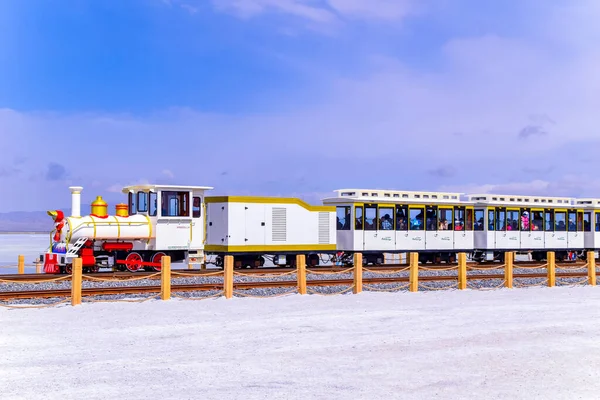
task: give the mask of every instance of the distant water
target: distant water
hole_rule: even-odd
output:
[[[35,272],[35,266],[31,266],[41,254],[44,254],[50,243],[49,233],[35,234],[26,233],[20,234],[14,234],[0,234],[0,274],[17,273],[18,255],[25,255],[26,272]]]

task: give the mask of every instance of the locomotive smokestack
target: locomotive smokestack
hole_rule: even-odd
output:
[[[71,187],[68,188],[71,190],[72,196],[72,205],[71,216],[74,217],[80,217],[81,215],[81,210],[80,212],[81,204],[81,192],[83,189],[83,187],[75,186]]]

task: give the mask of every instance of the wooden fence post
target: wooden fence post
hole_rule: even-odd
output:
[[[73,260],[72,268],[71,287],[71,302],[72,306],[80,305],[82,300],[82,258],[77,258]]]
[[[225,256],[224,263],[224,293],[226,298],[228,299],[232,298],[233,294],[233,271],[234,263],[233,256],[227,255],[229,256]]]
[[[505,269],[504,273],[505,277],[505,287],[508,288],[513,288],[513,277],[514,257],[514,253],[512,252],[505,252]]]
[[[462,290],[466,289],[467,285],[467,274],[466,253],[462,252],[458,254],[458,287],[461,291]]]
[[[171,297],[171,256],[163,256],[161,259],[161,300],[169,300]]]
[[[409,283],[409,290],[412,292],[417,292],[418,290],[419,263],[419,254],[415,252],[411,252],[409,257],[410,257]]]
[[[25,256],[23,255],[19,255],[18,258],[18,274],[23,274],[25,273],[24,269],[25,265]]]
[[[302,295],[307,295],[306,270],[306,257],[302,254],[298,254],[296,257],[297,277],[298,294]]]
[[[362,253],[355,253],[353,257],[354,269],[353,274],[354,280],[354,284],[353,293],[356,294],[362,292],[363,280],[363,258]]]
[[[555,252],[549,251],[547,254],[547,260],[548,262],[547,269],[548,287],[554,287],[556,283],[555,271],[556,267],[555,258]]]
[[[593,251],[588,251],[587,255],[588,273],[588,283],[593,286],[597,285],[596,284],[596,269],[595,256],[595,252]]]

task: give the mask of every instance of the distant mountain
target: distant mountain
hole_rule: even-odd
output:
[[[52,217],[48,216],[46,211],[37,211],[27,212],[20,211],[16,212],[0,213],[0,232],[49,232],[54,228]],[[62,210],[70,214],[70,208]]]

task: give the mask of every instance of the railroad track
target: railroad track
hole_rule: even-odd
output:
[[[159,284],[151,286],[136,286],[114,287],[88,288],[82,289],[82,296],[137,294],[158,293],[162,290]],[[11,291],[0,292],[0,300],[11,300],[18,299],[67,297],[71,295],[70,289],[50,289],[48,290]],[[294,279],[285,281],[255,282],[234,282],[234,290],[243,290],[265,288],[275,288],[296,287],[297,283]],[[171,285],[171,292],[181,292],[223,290],[223,283],[205,283],[197,284]],[[321,279],[307,281],[307,286],[344,286],[353,284],[353,279]],[[409,282],[409,277],[380,277],[376,278],[363,278],[363,284],[388,284]],[[420,276],[419,281],[429,282],[434,281],[457,281],[457,275],[448,275],[446,276]],[[504,274],[479,274],[468,276],[468,281],[483,280],[504,279]],[[580,278],[588,276],[586,272],[561,272],[556,274],[556,278]],[[546,278],[547,274],[537,273],[513,274],[513,279],[526,278],[524,279]]]
[[[105,271],[107,272],[89,273],[84,273],[84,280],[88,280],[88,276],[93,278],[116,279],[126,280],[130,278],[135,278],[154,275],[157,272],[137,271],[139,272]],[[35,280],[36,281],[49,281],[59,277],[66,277],[69,281],[70,275],[35,273],[28,273],[26,274],[8,274],[0,275],[0,280],[21,281]],[[283,268],[265,267],[267,268],[247,269],[237,269],[234,271],[254,275],[285,273],[295,270],[295,268]],[[386,264],[384,265],[369,265],[364,268],[377,271],[395,270],[409,267],[409,264]],[[184,269],[171,271],[200,276],[224,270],[212,268],[214,269]],[[312,266],[307,268],[310,270],[316,270],[324,272],[339,272],[350,268],[343,266]],[[488,268],[491,270],[500,268],[504,264],[498,263],[478,263],[470,262],[466,266],[476,266],[480,268]],[[438,269],[442,270],[451,266],[456,266],[456,264],[450,265],[444,264],[427,264],[419,266],[434,269]],[[537,262],[520,262],[514,264],[513,268],[517,270],[520,266],[527,267],[544,264]],[[564,262],[562,263],[557,263],[556,267],[566,266],[573,267],[586,265],[586,262]],[[148,279],[160,279],[159,275]],[[173,278],[179,277],[174,275]]]

